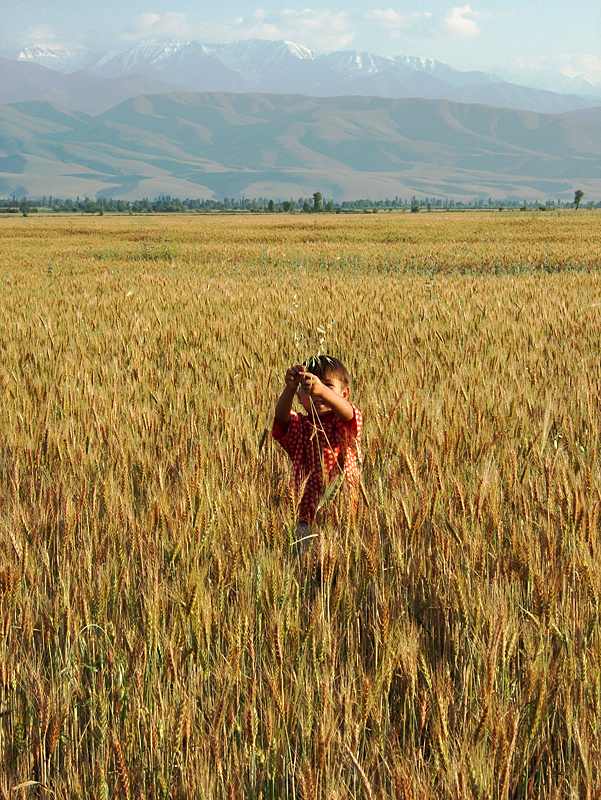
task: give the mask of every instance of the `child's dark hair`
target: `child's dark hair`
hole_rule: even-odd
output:
[[[350,386],[350,375],[348,370],[344,364],[337,358],[327,355],[320,355],[318,356],[312,356],[305,361],[304,364],[309,372],[322,380],[329,376],[340,381],[343,388]]]

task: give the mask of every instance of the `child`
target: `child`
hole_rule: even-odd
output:
[[[296,501],[300,498],[297,537],[302,549],[306,548],[312,536],[310,526],[315,519],[325,486],[342,473],[355,499],[360,479],[362,415],[360,411],[348,402],[350,378],[347,368],[338,359],[323,355],[310,358],[305,364],[289,367],[285,377],[286,385],[276,405],[272,434],[292,459],[292,485]],[[291,411],[296,393],[307,415]]]

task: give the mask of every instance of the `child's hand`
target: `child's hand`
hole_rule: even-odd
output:
[[[289,368],[286,373],[285,380],[286,386],[296,391],[306,370],[306,367],[301,365],[296,365]]]
[[[305,370],[300,379],[300,384],[302,389],[309,395],[315,397],[319,397],[322,395],[322,391],[325,387],[320,378]]]

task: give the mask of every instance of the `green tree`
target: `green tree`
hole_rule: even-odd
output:
[[[311,205],[308,200],[305,200],[302,207],[302,211],[305,213],[312,213],[313,209]]]
[[[268,205],[268,212],[273,213],[276,211],[275,205],[273,199],[270,199]]]
[[[313,212],[320,212],[323,210],[322,199],[322,194],[319,192],[315,192],[313,195]]]
[[[578,210],[580,203],[582,200],[584,196],[584,191],[580,189],[578,189],[577,191],[576,189],[574,196],[574,200],[575,210]]]
[[[325,211],[331,214],[334,210],[334,205],[332,200],[331,200],[326,203],[325,207]]]

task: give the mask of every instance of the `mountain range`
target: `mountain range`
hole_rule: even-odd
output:
[[[57,104],[38,100],[0,105],[0,195],[110,196],[134,199],[167,194],[184,198],[217,198],[228,196],[299,198],[317,191],[337,201],[345,199],[425,196],[461,199],[484,198],[571,198],[576,187],[584,190],[586,199],[601,199],[601,108],[583,109],[561,114],[547,114],[437,99],[401,99],[366,96],[310,97],[297,94],[203,92],[173,92],[132,97],[95,116]],[[117,76],[101,80],[122,80]]]
[[[0,103],[6,104],[31,101],[47,101],[57,103],[88,114],[94,114],[107,110],[126,99],[147,93],[163,93],[176,90],[174,86],[153,78],[140,75],[106,78],[84,71],[67,74],[47,68],[34,62],[21,62],[0,58]]]
[[[142,93],[167,91],[302,94],[317,97],[351,96],[440,99],[466,103],[476,103],[546,113],[559,113],[601,105],[601,86],[564,77],[560,92],[520,85],[520,80],[508,81],[490,73],[478,71],[462,72],[433,59],[402,55],[391,57],[355,50],[319,53],[293,42],[256,40],[221,44],[155,40],[139,42],[124,52],[92,53],[85,51],[35,46],[23,48],[16,59],[0,59],[0,103],[40,100],[62,103],[75,110],[98,115],[125,99]]]

